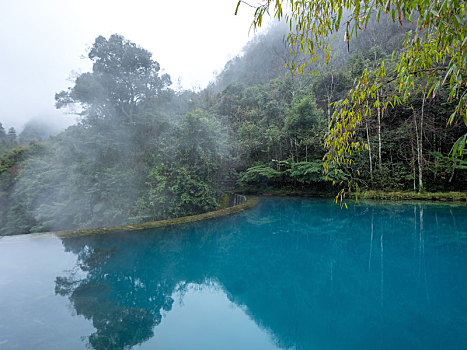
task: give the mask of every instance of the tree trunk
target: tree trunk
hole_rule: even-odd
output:
[[[334,90],[335,89],[334,82],[334,76],[332,71],[330,72],[331,76],[331,83],[329,87],[326,85],[327,108],[327,116],[328,126],[328,130],[330,130],[331,116],[331,109],[330,105],[333,98]]]
[[[448,183],[451,183],[453,179],[455,170],[454,164],[453,163],[453,167],[451,175],[448,181]]]
[[[416,191],[416,173],[415,162],[416,164],[414,148],[413,143],[413,137],[411,132],[410,135],[411,150],[412,156],[411,163],[413,174],[413,190]]]
[[[297,162],[299,162],[299,153],[297,144],[297,140],[295,137],[294,141],[295,145],[295,150]]]
[[[416,143],[417,154],[418,174],[418,179],[419,185],[418,192],[422,191],[423,187],[423,174],[422,155],[422,148],[421,150],[422,145],[421,138],[420,140],[421,133],[418,132],[419,128],[417,124],[417,121],[415,109],[413,109],[413,121],[415,129]],[[423,111],[423,106],[422,108],[422,113]]]
[[[292,164],[294,161],[294,155],[293,142],[291,137],[290,139],[290,152],[292,159]]]
[[[381,147],[382,149],[381,142],[381,125],[382,113],[380,103],[380,98],[379,91],[377,91],[377,100],[378,104],[377,111],[377,122],[378,132],[377,130],[378,136],[378,153],[379,169],[381,172],[382,166],[382,162]]]
[[[423,92],[423,97],[422,104],[420,120],[420,129],[419,144],[420,142],[419,149],[419,191],[423,189],[423,177],[422,179],[423,171],[423,131],[424,111],[424,107],[426,95]]]
[[[372,181],[373,179],[373,174],[372,159],[371,148],[371,144],[370,140],[369,135],[368,123],[366,122],[365,124],[366,128],[367,139],[368,149],[369,159],[370,177]]]

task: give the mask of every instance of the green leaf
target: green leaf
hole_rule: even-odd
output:
[[[237,3],[234,15],[237,15],[239,7],[241,3],[241,1],[237,1],[239,2]]]
[[[467,141],[467,133],[465,134],[459,138],[453,146],[450,152],[453,158],[455,157],[457,153],[462,156],[465,145]]]

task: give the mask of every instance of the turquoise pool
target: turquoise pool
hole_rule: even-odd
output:
[[[266,197],[256,207],[234,215],[196,223],[146,231],[59,238],[51,234],[6,237],[0,238],[0,349],[360,349],[467,349],[467,206],[424,203],[402,203],[380,202],[352,203],[346,211],[328,200]]]

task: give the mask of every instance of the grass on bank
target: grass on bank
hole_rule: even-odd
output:
[[[444,201],[467,201],[467,192],[424,192],[402,191],[378,191],[370,190],[357,193],[352,193],[348,195],[352,198],[365,199],[400,200],[421,200]]]
[[[368,190],[355,193],[347,193],[345,198],[392,200],[416,200],[439,201],[467,201],[467,192],[425,192],[403,191],[390,191]],[[311,191],[307,190],[303,191],[294,189],[268,189],[263,192],[258,193],[267,196],[293,196],[314,197],[335,198],[336,192],[327,192]]]

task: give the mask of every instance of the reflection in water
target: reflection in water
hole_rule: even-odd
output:
[[[371,264],[373,247],[374,229],[374,213],[372,209],[371,211],[371,215],[370,232],[370,242],[369,257],[368,268],[368,272],[371,272]]]
[[[466,207],[398,205],[358,204],[346,212],[322,200],[283,199],[267,198],[256,208],[241,214],[201,223],[143,232],[63,238],[64,248],[78,257],[75,268],[56,278],[56,293],[68,297],[77,314],[91,320],[96,331],[87,337],[88,344],[95,349],[120,349],[142,344],[153,337],[157,340],[158,327],[174,306],[174,295],[182,296],[187,286],[213,284],[220,286],[231,301],[245,311],[254,322],[273,336],[276,347],[300,349],[409,349],[455,349],[467,347],[467,326],[464,320],[467,313],[466,245],[467,235]],[[412,248],[414,234],[418,239],[418,250]],[[370,232],[370,245],[368,253],[368,232]],[[202,317],[209,317],[209,308]]]
[[[89,336],[89,344],[96,349],[117,349],[137,345],[153,336],[153,327],[159,323],[161,319],[160,309],[170,310],[171,304],[171,299],[158,300],[160,307],[156,312],[140,307],[121,305],[113,299],[112,283],[119,279],[118,275],[111,276],[105,272],[104,266],[116,251],[116,247],[106,250],[99,248],[92,249],[85,245],[83,251],[79,253],[79,266],[82,272],[88,272],[84,278],[80,278],[77,269],[72,270],[68,277],[57,277],[55,293],[68,296],[78,315],[82,315],[87,319],[91,319],[97,331]],[[141,286],[129,276],[125,287],[130,293],[134,293],[136,288]]]
[[[384,246],[383,239],[384,235],[382,231],[381,233],[380,240],[380,271],[381,276],[380,289],[380,302],[381,306],[383,305],[384,301],[384,258],[383,260],[384,252]]]
[[[108,249],[96,247],[86,243],[78,251],[75,246],[71,249],[78,254],[78,265],[71,271],[67,277],[57,277],[55,291],[59,295],[68,296],[78,315],[82,315],[87,319],[91,319],[96,332],[89,336],[89,344],[95,349],[114,349],[127,348],[141,343],[153,337],[153,328],[160,323],[162,318],[161,310],[170,311],[173,301],[169,295],[174,286],[157,280],[147,280],[143,282],[138,276],[137,270],[129,271],[122,271],[120,267],[122,262],[115,264],[112,259],[118,250],[115,246]],[[126,263],[132,264],[131,260]]]

